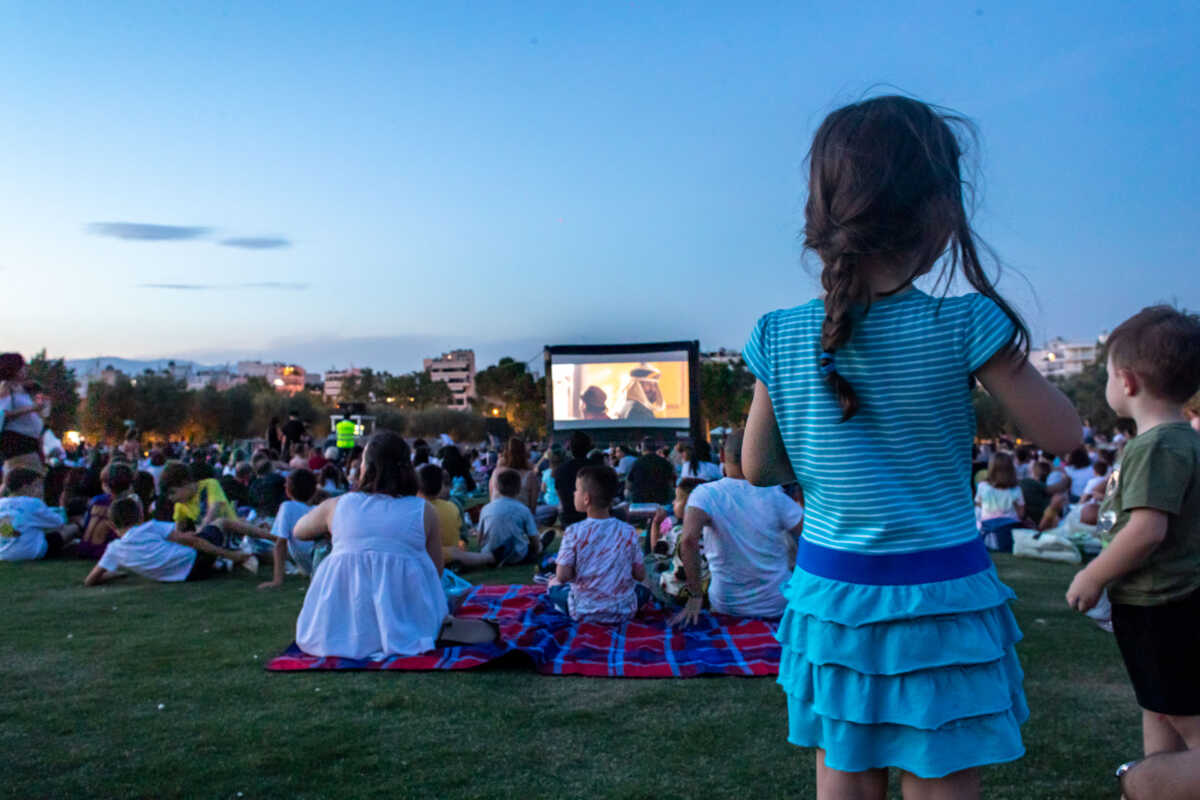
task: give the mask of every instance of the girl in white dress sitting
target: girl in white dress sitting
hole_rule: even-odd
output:
[[[457,620],[450,616],[440,577],[444,567],[436,511],[417,495],[418,484],[407,445],[400,435],[387,431],[374,434],[367,443],[355,491],[327,500],[297,521],[292,535],[299,540],[314,540],[330,534],[333,548],[316,569],[297,622],[296,641],[301,650],[311,655],[380,660],[393,655],[413,655],[433,649],[437,640],[476,642],[494,639],[495,628],[477,620]]]

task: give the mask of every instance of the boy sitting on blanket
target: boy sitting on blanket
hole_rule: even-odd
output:
[[[603,466],[588,466],[580,469],[576,477],[573,502],[576,509],[586,513],[586,519],[566,527],[557,556],[556,576],[549,584],[548,597],[554,605],[578,622],[620,623],[632,618],[650,593],[643,583],[646,573],[637,533],[632,526],[610,515],[610,507],[620,488],[619,481],[613,469]]]

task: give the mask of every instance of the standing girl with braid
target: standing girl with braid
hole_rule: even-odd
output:
[[[971,798],[979,794],[978,766],[1017,759],[1024,753],[1019,727],[1028,716],[1014,644],[1022,637],[1007,603],[1015,596],[1001,581],[976,532],[969,477],[975,422],[970,396],[973,377],[1001,402],[1027,436],[1052,452],[1065,453],[1079,442],[1080,421],[1069,402],[1027,363],[1028,331],[1017,313],[1000,297],[983,269],[964,205],[957,128],[968,124],[906,97],[880,97],[839,109],[822,122],[812,146],[804,239],[823,262],[824,299],[764,315],[752,332],[743,356],[758,380],[746,432],[742,464],[747,477],[759,486],[798,481],[806,497],[806,522],[778,634],[783,647],[779,681],[787,696],[790,742],[817,749],[817,790],[820,798],[885,798],[889,767],[900,769],[905,798]],[[940,263],[948,284],[958,272],[977,292],[958,297],[933,297],[912,284]]]

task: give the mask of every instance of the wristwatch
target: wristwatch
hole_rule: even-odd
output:
[[[1139,763],[1143,759],[1137,759],[1130,761],[1123,764],[1118,767],[1115,772],[1115,777],[1119,780],[1133,767]]]

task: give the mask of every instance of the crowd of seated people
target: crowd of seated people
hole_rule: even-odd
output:
[[[296,637],[308,652],[364,657],[420,651],[438,641],[483,640],[494,633],[451,617],[440,579],[445,564],[461,569],[539,564],[556,538],[562,541],[551,557],[553,598],[580,620],[627,619],[653,592],[666,602],[697,602],[726,613],[777,616],[774,606],[728,600],[725,587],[744,585],[746,558],[783,555],[775,570],[783,575],[789,565],[789,536],[803,512],[783,491],[749,487],[726,451],[725,473],[705,442],[669,450],[653,440],[597,448],[587,435],[577,431],[565,447],[512,438],[465,447],[443,440],[433,445],[382,431],[353,449],[321,448],[301,425],[281,434],[279,450],[260,440],[220,446],[146,440],[134,429],[115,446],[79,446],[66,459],[32,468],[7,463],[0,506],[0,560],[76,557],[94,565],[82,577],[92,587],[132,574],[167,583],[196,581],[220,572],[271,573],[259,588],[279,588],[290,574],[311,580]],[[795,517],[767,547],[750,522],[731,522],[721,509],[731,482],[768,496],[763,507]],[[704,569],[703,587],[689,597],[685,571],[693,538],[715,556]],[[345,639],[347,615],[370,615],[376,639]],[[664,560],[658,544],[668,545],[672,571],[654,568]],[[367,587],[383,583],[389,591],[353,599]],[[707,504],[690,500],[702,486]],[[676,518],[662,518],[674,499]]]
[[[1097,525],[1100,506],[1109,490],[1111,478],[1118,469],[1125,445],[1137,432],[1131,420],[1120,419],[1109,434],[1085,428],[1083,444],[1060,457],[1005,438],[982,442],[974,452],[973,487],[981,534],[991,548],[1012,551],[1012,529],[1019,527],[1045,531],[1057,528],[1071,511],[1077,508],[1079,522],[1084,525]]]

